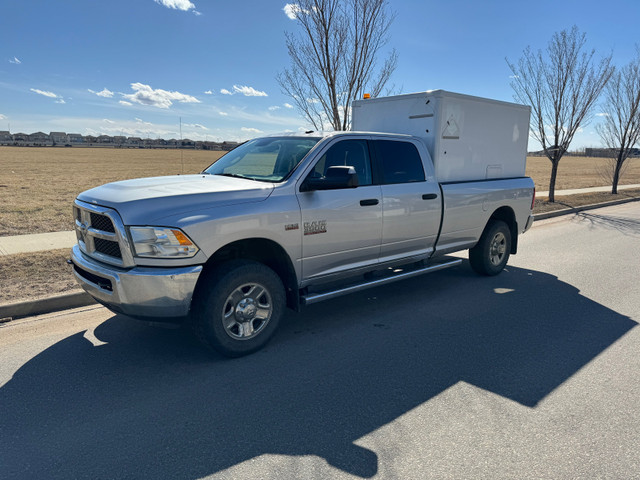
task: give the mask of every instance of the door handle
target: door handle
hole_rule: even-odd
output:
[[[360,203],[361,206],[373,206],[378,204],[380,200],[376,199],[364,199],[366,200],[361,200]]]
[[[438,195],[434,193],[430,193],[432,194],[423,194],[422,197],[423,200],[429,200],[438,198]]]

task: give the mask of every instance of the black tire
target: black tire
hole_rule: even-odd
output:
[[[198,287],[194,301],[191,324],[195,334],[205,345],[226,356],[237,357],[252,353],[262,348],[275,333],[286,304],[285,292],[281,279],[273,270],[258,262],[243,260],[233,260],[225,263],[206,273]]]
[[[492,220],[488,224],[483,232],[477,245],[469,250],[469,259],[472,269],[479,274],[489,276],[493,276],[498,274],[503,270],[507,263],[511,252],[511,232],[508,226],[505,222],[497,220]]]

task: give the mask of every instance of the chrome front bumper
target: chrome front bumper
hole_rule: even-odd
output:
[[[202,266],[167,268],[137,267],[126,269],[100,263],[83,254],[77,244],[72,250],[71,256],[76,280],[93,298],[113,311],[137,317],[157,318],[185,317],[189,312],[192,297],[197,281],[202,270]]]

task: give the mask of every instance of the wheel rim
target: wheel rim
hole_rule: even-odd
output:
[[[506,252],[506,237],[502,232],[498,232],[493,238],[490,245],[489,254],[489,259],[492,265],[496,266],[500,264],[503,260],[505,256]]]
[[[228,297],[223,306],[222,318],[225,331],[231,338],[238,340],[248,340],[253,338],[260,334],[265,328],[271,319],[273,311],[273,303],[269,291],[262,285],[255,283],[248,283],[237,287]]]

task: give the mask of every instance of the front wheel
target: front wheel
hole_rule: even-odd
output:
[[[502,221],[494,220],[489,223],[482,234],[476,246],[469,250],[469,259],[472,269],[476,272],[483,275],[491,276],[499,274],[505,267],[509,258],[511,250],[511,233],[507,224]]]
[[[237,357],[252,353],[263,347],[275,333],[285,306],[285,291],[279,276],[268,267],[258,262],[238,260],[226,263],[208,273],[199,287],[194,302],[192,325],[197,336],[203,343],[226,356]]]

